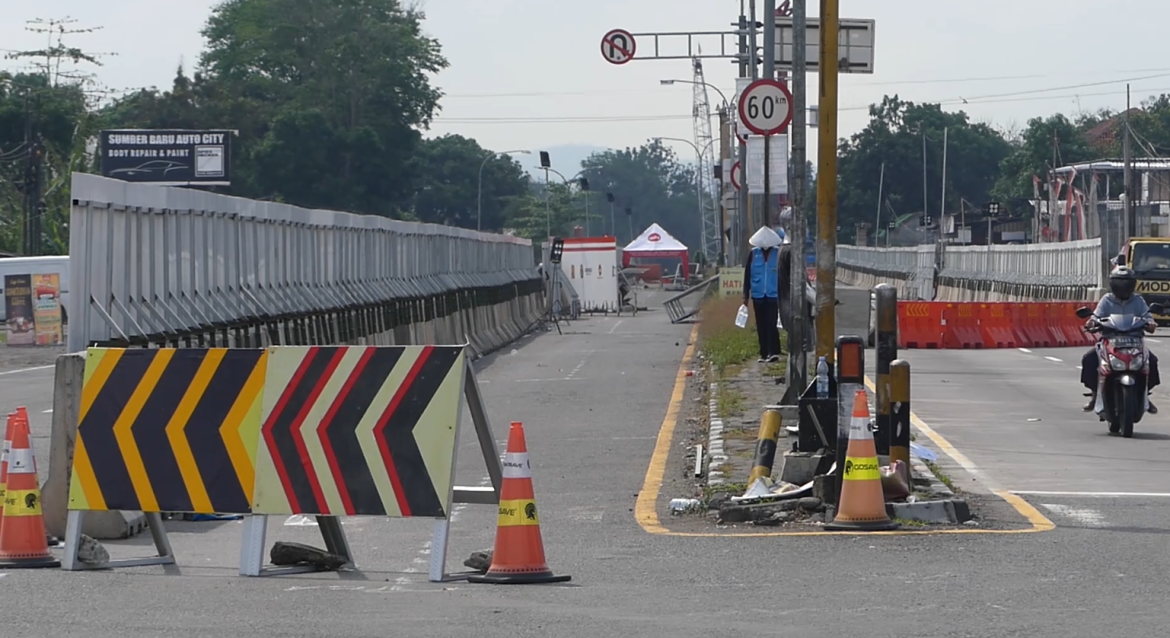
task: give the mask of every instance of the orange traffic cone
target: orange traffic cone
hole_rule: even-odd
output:
[[[522,423],[512,422],[503,465],[503,481],[500,497],[496,539],[492,563],[486,574],[468,577],[470,582],[500,584],[525,584],[567,582],[572,578],[568,575],[558,576],[553,574],[546,564],[531,476],[531,471]]]
[[[3,524],[0,528],[0,568],[60,567],[60,561],[53,557],[48,548],[36,468],[35,456],[30,444],[30,433],[28,421],[20,408],[14,421],[10,451],[8,456]]]
[[[844,469],[840,471],[841,481],[839,504],[834,520],[823,527],[827,530],[838,531],[884,531],[897,529],[899,524],[891,520],[887,514],[876,449],[872,434],[869,430],[869,415],[867,397],[865,390],[858,390],[855,395]]]
[[[16,419],[16,413],[11,413],[7,416],[2,451],[0,454],[0,529],[2,529],[3,521],[3,506],[7,473],[8,457],[10,451],[11,441],[14,426]]]

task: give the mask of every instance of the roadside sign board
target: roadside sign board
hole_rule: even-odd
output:
[[[758,135],[769,136],[783,131],[792,119],[791,93],[785,84],[777,80],[765,78],[752,82],[744,91],[739,101],[738,108],[740,120],[748,130]]]
[[[838,49],[839,74],[874,74],[874,51],[875,21],[871,19],[839,19]],[[793,66],[794,31],[792,17],[776,17],[775,23],[776,32],[775,65],[776,70],[792,70]],[[806,21],[806,68],[809,73],[815,73],[819,70],[820,26],[819,18],[809,17]]]
[[[231,140],[234,133],[229,130],[119,129],[100,131],[100,162],[102,176],[130,182],[150,183],[166,186],[226,186],[231,184]]]

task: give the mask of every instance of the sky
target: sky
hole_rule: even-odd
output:
[[[601,36],[610,29],[623,28],[635,34],[728,31],[739,13],[740,0],[590,0],[583,2],[539,0],[415,0],[426,13],[425,32],[439,41],[451,66],[432,80],[445,93],[441,111],[428,135],[454,133],[476,138],[484,147],[498,151],[580,145],[616,148],[640,145],[653,136],[694,140],[691,85],[661,86],[662,78],[692,79],[690,61],[637,59],[653,53],[653,39],[640,37],[635,61],[618,67],[604,61],[600,51]],[[847,137],[867,125],[867,107],[889,93],[917,102],[938,102],[1001,128],[1022,128],[1030,117],[1125,108],[1127,79],[1135,102],[1170,89],[1170,60],[1164,62],[1164,27],[1170,23],[1170,1],[1132,0],[1105,4],[1097,0],[1064,0],[1058,3],[1035,0],[840,0],[840,17],[875,19],[875,73],[841,75],[839,137]],[[120,90],[149,86],[168,87],[178,65],[194,66],[203,45],[199,32],[216,0],[40,0],[34,4],[5,0],[4,20],[0,20],[0,50],[22,50],[41,46],[45,36],[24,31],[24,20],[74,18],[73,28],[103,27],[98,31],[67,36],[66,44],[90,53],[112,53],[96,71],[103,85]],[[705,60],[706,80],[733,98],[736,68],[730,60]],[[679,38],[661,38],[662,53],[685,53]],[[684,142],[668,142],[685,161],[696,151]],[[817,75],[810,75],[810,105],[816,103]],[[809,160],[816,158],[815,131],[810,136]],[[810,17],[818,14],[819,0],[808,0]],[[518,158],[528,167],[537,163],[535,155]],[[717,108],[722,99],[712,90],[712,107]],[[0,66],[11,68],[17,63],[0,58]]]

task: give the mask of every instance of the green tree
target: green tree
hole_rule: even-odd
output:
[[[651,140],[639,147],[594,154],[582,163],[583,175],[589,180],[592,194],[590,202],[591,210],[599,219],[604,230],[618,238],[619,244],[626,244],[651,223],[657,223],[693,250],[701,250],[701,220],[698,208],[694,169],[680,163],[674,152],[659,140]],[[615,230],[610,222],[609,208],[604,197],[605,192],[613,193],[616,201]],[[631,237],[624,211],[628,207],[631,211],[633,233]]]
[[[414,187],[412,210],[420,221],[458,226],[474,229],[479,225],[480,179],[482,173],[482,229],[486,231],[501,231],[505,226],[505,209],[510,198],[523,197],[529,193],[528,179],[519,163],[506,156],[501,156],[483,148],[473,139],[457,135],[446,135],[422,141],[417,158],[418,174]]]
[[[1045,181],[1050,170],[1059,166],[1091,159],[1094,153],[1084,135],[1084,131],[1062,114],[1057,114],[1044,118],[1032,118],[1000,168],[1000,175],[993,190],[993,197],[1004,202],[1033,198],[1033,175]],[[1032,209],[1025,206],[1018,210],[1030,218]]]
[[[388,215],[400,214],[411,206],[420,169],[415,159],[425,129],[438,109],[439,91],[430,84],[429,76],[448,66],[437,41],[421,34],[422,13],[396,0],[226,0],[215,7],[202,32],[207,42],[197,72],[190,78],[180,70],[168,92],[143,91],[122,100],[104,114],[111,126],[174,127],[219,127],[239,130],[234,146],[233,194],[281,200],[300,205]]]
[[[543,242],[547,236],[569,236],[574,226],[584,219],[585,201],[580,190],[571,187],[563,182],[551,182],[546,185],[531,179],[529,191],[521,195],[504,198],[508,230],[518,236],[527,238],[537,242]]]
[[[918,104],[901,100],[897,95],[884,97],[881,103],[870,107],[870,123],[862,130],[840,145],[838,216],[843,235],[852,237],[856,222],[873,222],[884,165],[883,203],[889,204],[883,211],[883,226],[891,207],[900,214],[928,211],[936,217],[941,203],[943,144],[945,129],[947,169],[945,185],[947,212],[959,211],[963,199],[978,203],[986,202],[999,175],[999,166],[1011,150],[1006,140],[987,124],[971,122],[966,112],[946,112],[937,104]],[[924,135],[926,144],[926,201],[923,194]]]
[[[87,169],[86,140],[96,132],[97,122],[91,111],[84,84],[74,81],[55,83],[50,76],[38,73],[22,74],[0,72],[0,251],[22,253],[26,206],[25,199],[30,158],[35,155],[40,157],[39,216],[41,231],[39,254],[66,254],[68,250],[69,185],[72,172]]]

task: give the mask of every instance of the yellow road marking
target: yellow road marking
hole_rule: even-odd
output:
[[[1018,534],[1050,531],[1056,527],[1053,523],[1021,497],[1003,490],[991,490],[994,494],[1009,504],[1031,523],[1032,528],[1016,530],[957,529],[935,530],[905,530],[861,532],[814,531],[766,532],[674,532],[663,526],[658,517],[657,504],[686,387],[686,372],[694,353],[698,328],[697,324],[690,335],[690,343],[682,358],[666,415],[660,428],[656,443],[635,508],[635,517],[644,531],[658,535],[685,537],[767,537],[790,536],[852,536],[857,535],[876,536],[935,535],[960,534]],[[911,412],[911,422],[957,463],[965,468],[975,467],[972,462],[939,434]],[[872,381],[866,376],[866,386],[873,390]]]

